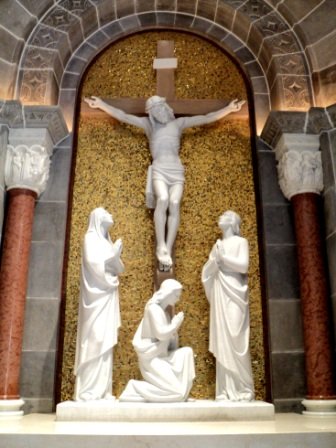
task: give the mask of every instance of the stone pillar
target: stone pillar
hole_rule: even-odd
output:
[[[5,165],[5,183],[7,190],[7,212],[3,242],[3,248],[0,273],[0,410],[0,416],[19,416],[24,413],[20,409],[24,402],[20,397],[19,386],[19,377],[23,334],[24,314],[28,274],[29,256],[31,241],[35,200],[45,189],[49,173],[50,157],[53,146],[47,129],[10,129]]]
[[[333,373],[332,344],[330,330],[330,320],[328,304],[328,285],[319,217],[321,212],[320,196],[323,186],[321,159],[318,136],[306,134],[283,134],[275,147],[276,157],[278,162],[279,184],[284,195],[292,204],[297,245],[297,252],[300,281],[300,290],[304,337],[307,392],[307,398],[302,402],[307,409],[304,413],[310,415],[330,415],[336,411],[336,405]]]

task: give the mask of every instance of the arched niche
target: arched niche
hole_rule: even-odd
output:
[[[251,142],[251,130],[249,120],[224,122],[210,127],[186,131],[182,140],[181,157],[186,169],[186,181],[179,233],[176,246],[176,276],[184,286],[184,293],[180,308],[186,312],[185,325],[181,333],[181,344],[194,347],[198,374],[192,394],[199,398],[211,398],[214,394],[214,361],[208,350],[208,306],[200,280],[201,269],[218,234],[217,219],[225,209],[233,209],[239,212],[244,222],[242,230],[250,242],[251,253],[250,286],[252,325],[251,347],[254,365],[258,398],[265,399],[265,367],[262,304],[259,261],[257,211],[258,193],[253,168],[256,163],[255,149]],[[130,342],[143,312],[144,305],[153,292],[153,247],[154,241],[152,214],[144,208],[144,191],[147,167],[150,161],[146,138],[141,131],[118,124],[111,119],[92,121],[87,117],[81,119],[78,130],[76,164],[71,211],[70,243],[66,292],[66,314],[62,381],[63,399],[71,397],[72,372],[79,290],[79,257],[88,214],[97,206],[103,206],[113,213],[116,223],[113,235],[124,239],[124,261],[127,269],[121,281],[120,295],[123,325],[115,358],[115,392],[118,396],[129,378],[138,375],[136,357]],[[180,68],[176,80],[177,96],[199,98],[210,96],[218,99],[232,95],[248,99],[243,76],[233,62],[219,49],[189,33],[156,31],[126,37],[100,54],[87,73],[80,97],[98,94],[102,96],[149,96],[155,93],[155,77],[151,65],[159,39],[174,39]]]

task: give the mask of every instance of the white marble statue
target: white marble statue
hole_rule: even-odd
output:
[[[219,218],[219,226],[223,233],[223,237],[216,242],[211,251],[209,258],[202,271],[202,280],[210,306],[210,324],[209,349],[216,358],[216,400],[245,401],[250,401],[254,399],[254,387],[249,349],[249,312],[247,274],[249,262],[248,241],[240,236],[240,218],[234,211],[227,211]]]
[[[160,288],[146,304],[143,318],[133,338],[133,344],[138,356],[139,365],[144,381],[130,380],[118,401],[141,402],[181,402],[187,400],[195,376],[193,352],[190,347],[178,348],[178,331],[184,319],[184,313],[180,312],[172,317],[168,309],[178,301],[182,290],[182,285],[174,279],[163,281]]]
[[[74,370],[76,377],[74,400],[79,401],[85,401],[103,399],[112,399],[112,384],[113,346],[116,345],[120,323],[119,299],[118,292],[119,281],[118,276],[125,269],[121,260],[122,243],[120,239],[113,243],[107,230],[113,225],[112,215],[102,208],[96,208],[90,213],[89,226],[84,238],[82,258],[80,296],[75,365]]]
[[[161,271],[169,271],[172,266],[172,251],[178,229],[180,218],[180,203],[182,198],[184,182],[184,169],[179,156],[181,136],[183,130],[187,128],[211,123],[224,117],[229,114],[240,110],[245,101],[234,100],[227,106],[220,110],[203,115],[175,118],[173,111],[166,102],[165,97],[153,96],[146,101],[146,111],[149,117],[140,117],[128,114],[106,103],[98,97],[84,98],[90,107],[100,109],[122,122],[137,126],[143,129],[148,137],[150,149],[153,161],[148,171],[146,192],[148,208],[155,208],[154,219],[157,246],[156,253]]]

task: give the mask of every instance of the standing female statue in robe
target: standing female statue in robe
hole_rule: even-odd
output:
[[[78,401],[85,401],[103,399],[112,399],[113,346],[117,344],[118,330],[120,323],[119,299],[118,290],[119,282],[118,275],[125,269],[121,260],[122,243],[120,239],[113,243],[107,230],[113,225],[112,215],[102,208],[96,208],[90,213],[89,226],[84,238],[82,260],[80,295],[75,368],[76,381],[74,399]]]
[[[193,352],[190,347],[178,348],[178,331],[185,316],[182,311],[172,317],[169,310],[178,300],[182,290],[182,286],[177,280],[170,279],[163,281],[160,288],[146,304],[143,318],[136,332],[132,342],[138,356],[139,366],[144,381],[130,380],[118,401],[141,402],[177,402],[186,401],[190,392],[195,374]]]
[[[245,401],[250,401],[254,399],[254,388],[249,348],[249,312],[247,275],[249,260],[248,241],[240,236],[240,218],[235,212],[227,211],[219,218],[219,226],[223,233],[223,237],[215,243],[202,272],[202,280],[210,306],[210,325],[209,348],[216,358],[216,400]]]

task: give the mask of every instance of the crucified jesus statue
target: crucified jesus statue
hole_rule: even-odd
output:
[[[149,117],[141,117],[127,113],[122,110],[108,104],[101,99],[95,96],[84,99],[90,107],[100,109],[119,121],[142,128],[145,132],[148,139],[152,158],[152,164],[149,168],[147,182],[147,206],[154,209],[154,220],[156,239],[156,254],[160,271],[169,271],[173,266],[172,251],[179,225],[180,217],[180,205],[183,193],[184,181],[184,169],[179,156],[182,131],[187,128],[212,123],[233,112],[238,112],[246,101],[233,100],[224,108],[204,115],[186,116],[175,118],[173,111],[164,98],[159,96],[152,96],[146,102],[146,111]]]

